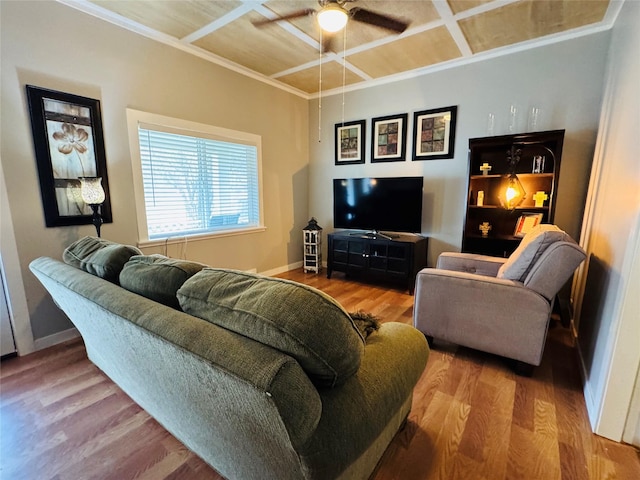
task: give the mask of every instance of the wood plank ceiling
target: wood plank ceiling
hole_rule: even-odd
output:
[[[273,0],[253,1],[231,0],[59,0],[64,3],[147,36],[181,48],[197,55],[276,84],[307,97],[317,95],[320,71],[322,75],[322,90],[328,92],[345,85],[364,86],[387,79],[396,79],[463,62],[488,53],[506,53],[520,46],[530,46],[607,28],[621,6],[619,0],[360,0],[346,3],[346,9],[357,6],[409,22],[409,28],[401,35],[351,20],[333,42],[333,51],[320,54],[320,33],[313,15],[256,28],[251,21],[270,19],[303,9],[319,9],[318,0]]]

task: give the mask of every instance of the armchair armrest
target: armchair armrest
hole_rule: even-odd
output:
[[[472,348],[518,360],[533,365],[539,365],[545,342],[551,306],[548,300],[538,293],[524,286],[521,282],[466,273],[435,269],[423,269],[418,274],[415,294],[414,325],[426,335]]]
[[[507,260],[506,258],[467,253],[450,252],[446,252],[439,255],[437,263],[437,268],[439,269],[464,272],[493,277],[497,275],[499,269]]]

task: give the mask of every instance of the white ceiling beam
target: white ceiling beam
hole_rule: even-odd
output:
[[[433,3],[441,18],[454,41],[458,47],[463,57],[467,58],[471,57],[473,53],[449,6],[447,2],[443,1],[435,1]]]
[[[492,2],[485,3],[473,8],[460,12],[453,17],[457,20],[460,20],[490,11],[510,4],[518,2],[522,0],[496,0]]]
[[[292,35],[318,50],[321,48],[319,41],[315,39],[296,27],[288,21],[283,21],[279,22],[275,22],[274,27],[278,27],[283,29]],[[254,7],[256,12],[272,20],[280,18],[276,13],[261,5]]]
[[[192,43],[205,36],[223,27],[253,10],[263,2],[250,1],[252,2],[245,2],[240,6],[231,11],[212,22],[204,26],[181,39],[182,42],[187,43]]]

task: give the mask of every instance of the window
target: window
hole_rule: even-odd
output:
[[[128,110],[131,147],[134,166],[137,188],[138,210],[144,210],[143,216],[138,211],[138,219],[141,241],[165,240],[172,237],[179,237],[252,231],[261,227],[260,176],[260,151],[261,144],[259,136]]]

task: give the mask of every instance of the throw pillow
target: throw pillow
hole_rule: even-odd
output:
[[[375,331],[377,331],[380,327],[379,319],[373,315],[360,310],[356,312],[350,312],[349,314],[353,321],[356,327],[365,339]]]
[[[557,241],[567,241],[570,237],[556,226],[548,224],[540,224],[533,228],[523,239],[520,244],[498,271],[497,278],[502,278],[524,282],[532,267],[548,246]]]
[[[119,275],[124,265],[132,256],[143,254],[138,248],[132,246],[119,244],[100,238],[88,236],[78,240],[67,247],[63,253],[63,259],[65,263],[117,284]]]
[[[207,268],[199,272],[186,281],[177,294],[181,306],[184,311],[279,350],[295,358],[312,381],[319,386],[331,387],[341,384],[358,370],[364,349],[364,341],[347,312],[333,299],[319,290],[291,281],[231,270]]]
[[[203,264],[175,259],[156,254],[147,256],[143,255],[133,256],[124,266],[119,277],[120,284],[123,288],[165,305],[178,309],[180,308],[176,293],[186,280],[207,266]]]

